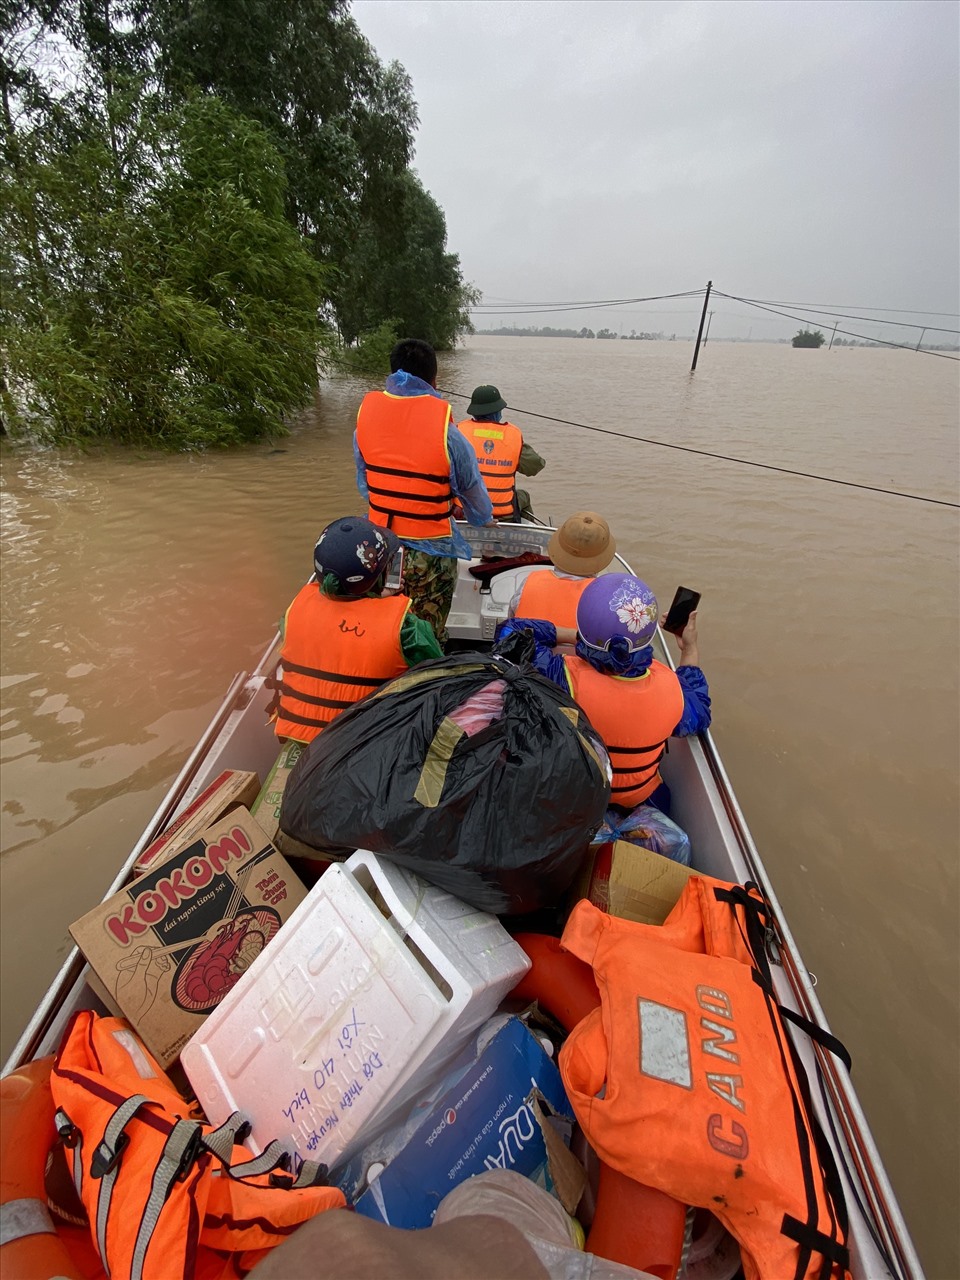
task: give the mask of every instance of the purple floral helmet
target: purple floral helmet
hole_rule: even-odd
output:
[[[656,597],[648,585],[630,574],[607,574],[593,579],[581,594],[577,610],[577,627],[580,639],[590,647],[608,651],[612,642],[617,636],[626,641],[631,652],[649,646],[656,632],[659,613]]]

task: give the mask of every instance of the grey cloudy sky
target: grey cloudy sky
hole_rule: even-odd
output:
[[[960,65],[958,6],[950,0],[894,2],[811,0],[664,0],[355,0],[353,14],[383,60],[399,59],[411,75],[420,112],[416,167],[447,215],[449,244],[488,302],[581,300],[669,293],[702,287],[709,277],[724,291],[762,299],[960,312]],[[662,309],[513,317],[508,323],[602,326],[689,332],[698,304],[670,303]],[[718,301],[713,335],[781,336],[797,329],[793,323]],[[955,316],[929,322],[960,329]],[[845,324],[875,335],[877,327]],[[481,317],[478,328],[501,319]]]

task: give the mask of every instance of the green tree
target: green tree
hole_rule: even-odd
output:
[[[321,271],[283,215],[283,164],[263,129],[213,98],[198,96],[169,112],[136,81],[116,81],[109,94],[77,93],[58,100],[3,140],[16,163],[3,166],[0,266],[4,415],[9,425],[58,442],[104,437],[180,448],[242,442],[282,428],[283,414],[307,401],[316,382],[317,309]]]
[[[813,331],[806,329],[802,329],[792,338],[792,346],[796,348],[818,348],[822,346],[826,340],[824,335],[820,330]]]
[[[447,251],[445,216],[409,168],[418,116],[408,75],[398,63],[382,64],[350,14],[344,0],[153,0],[145,20],[159,52],[159,69],[166,91],[175,96],[194,85],[222,96],[238,110],[262,122],[276,141],[287,170],[287,216],[311,245],[318,259],[333,266],[328,314],[347,346],[393,322],[401,333],[422,336],[440,348],[452,347],[459,332],[471,331],[468,308],[477,296],[463,280],[458,258]]]
[[[423,337],[438,349],[452,348],[459,333],[472,330],[468,308],[480,298],[477,292],[463,282],[458,256],[446,250],[446,222],[442,211],[414,173],[408,170],[397,176],[389,185],[390,216],[386,219],[375,213],[365,216],[353,246],[341,257],[332,289],[332,303],[344,341],[351,343],[389,317],[402,335]]]
[[[473,291],[464,283],[456,255],[447,252],[444,214],[409,169],[416,115],[409,78],[398,64],[383,65],[350,16],[345,0],[6,0],[0,42],[2,189],[0,392],[9,420],[63,439],[99,434],[194,443],[250,438],[302,402],[316,375],[316,341],[341,331],[353,363],[377,364],[391,328],[449,347],[469,324]]]
[[[261,122],[272,134],[287,168],[287,215],[314,246],[319,257],[335,257],[355,232],[361,206],[375,196],[380,177],[403,171],[410,161],[417,118],[409,77],[397,62],[384,67],[348,12],[345,0],[154,0],[144,3],[144,24],[157,50],[157,69],[167,92],[176,98],[196,87],[217,94],[240,112]]]

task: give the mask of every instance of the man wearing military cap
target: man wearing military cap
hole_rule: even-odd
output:
[[[545,460],[524,441],[519,428],[502,417],[507,405],[496,386],[485,384],[475,388],[467,412],[469,417],[458,424],[461,432],[473,446],[483,480],[491,499],[495,518],[508,521],[532,517],[528,492],[516,488],[515,475],[534,476],[545,467]]]

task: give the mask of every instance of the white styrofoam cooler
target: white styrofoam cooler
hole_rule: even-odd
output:
[[[367,851],[357,851],[342,865],[331,865],[284,926],[183,1049],[181,1063],[211,1123],[219,1124],[237,1109],[253,1123],[249,1144],[257,1152],[275,1137],[291,1152],[335,1166],[377,1131],[393,1111],[411,1098],[457,1053],[530,967],[528,958],[496,919]]]

